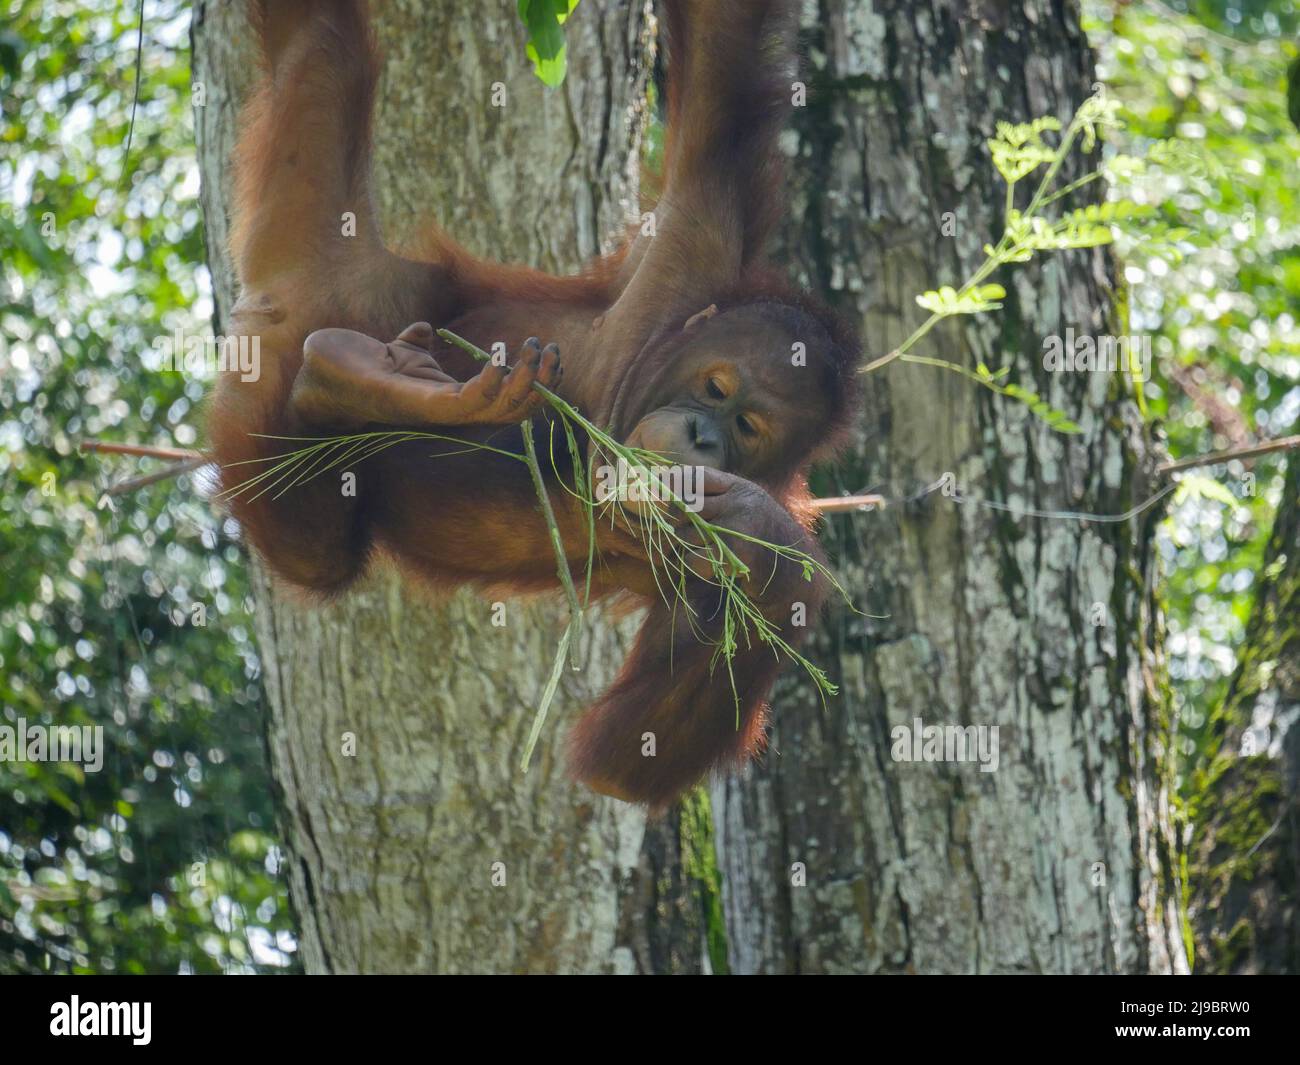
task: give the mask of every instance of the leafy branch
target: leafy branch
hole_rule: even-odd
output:
[[[1060,121],[1048,115],[1020,125],[999,121],[996,136],[988,141],[992,161],[1006,184],[1004,230],[997,243],[984,245],[985,260],[959,288],[946,286],[917,295],[916,302],[931,314],[896,349],[866,365],[860,372],[869,374],[895,361],[931,366],[955,372],[994,392],[1025,403],[1032,413],[1058,432],[1077,433],[1080,428],[1063,413],[1023,386],[1002,381],[1009,368],[992,371],[982,364],[974,371],[944,360],[912,354],[910,350],[940,322],[959,315],[975,315],[999,309],[1006,289],[987,279],[1004,265],[1028,262],[1039,252],[1087,248],[1112,243],[1117,230],[1152,215],[1152,208],[1124,199],[1092,204],[1051,217],[1044,210],[1091,182],[1117,172],[1134,173],[1146,166],[1142,159],[1119,155],[1104,166],[1062,186],[1056,185],[1062,166],[1077,143],[1091,153],[1101,129],[1118,127],[1117,103],[1100,92],[1084,101],[1054,147],[1046,143],[1043,134],[1061,132]],[[1024,210],[1014,207],[1017,185],[1041,169],[1042,174]],[[1186,234],[1186,230],[1152,227],[1144,236],[1162,236],[1172,250]],[[1161,141],[1150,152],[1152,162],[1167,163],[1178,151]]]

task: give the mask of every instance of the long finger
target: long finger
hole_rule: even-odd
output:
[[[541,362],[537,377],[538,383],[554,391],[559,387],[563,377],[563,365],[557,344],[552,343],[543,348]]]
[[[472,379],[460,388],[459,395],[459,402],[463,415],[467,417],[484,411],[492,407],[498,400],[507,372],[506,367],[489,363]]]
[[[500,397],[500,403],[508,409],[520,408],[533,392],[532,386],[536,381],[542,358],[541,347],[536,338],[530,338],[525,344],[504,385]]]

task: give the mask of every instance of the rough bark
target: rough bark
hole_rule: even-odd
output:
[[[617,971],[702,968],[704,951],[698,894],[685,871],[678,818],[647,828],[641,813],[576,787],[564,777],[559,741],[577,709],[609,680],[622,657],[629,629],[598,619],[586,628],[585,672],[566,676],[530,772],[523,778],[516,767],[564,620],[563,608],[551,601],[508,602],[504,628],[491,625],[491,600],[468,592],[434,605],[388,573],[326,610],[305,606],[259,574],[257,619],[269,705],[268,733],[289,852],[290,889],[300,916],[303,961],[309,972]],[[474,251],[549,268],[575,268],[619,227],[636,195],[636,165],[649,56],[646,12],[639,3],[585,0],[568,26],[570,77],[559,91],[546,91],[530,72],[514,0],[452,4],[393,0],[372,5],[386,62],[379,92],[375,174],[387,232],[401,235],[431,214]],[[252,76],[252,48],[238,3],[200,3],[194,20],[195,76],[206,88],[206,105],[196,110],[218,324],[234,298],[225,246],[229,190],[224,164],[234,140],[236,110]],[[493,82],[505,83],[507,107],[489,106]],[[347,734],[355,735],[355,755],[344,754]]]
[[[817,485],[824,491],[876,489],[896,502],[882,512],[834,517],[823,539],[866,618],[835,609],[812,649],[843,689],[823,710],[806,684],[786,682],[777,695],[771,753],[748,778],[713,788],[731,968],[741,972],[1115,972],[1187,970],[1162,747],[1168,727],[1153,645],[1151,516],[1112,524],[1013,517],[974,500],[1045,509],[1122,513],[1150,494],[1151,447],[1118,375],[1046,373],[1042,339],[1062,333],[1116,334],[1112,268],[1102,252],[1064,254],[998,275],[1009,292],[1004,310],[932,333],[918,351],[968,365],[1003,366],[1083,427],[1076,437],[1051,432],[1024,407],[940,370],[898,363],[869,377],[864,417],[846,461]],[[885,354],[921,320],[914,294],[967,277],[1001,230],[1003,193],[984,146],[997,120],[1069,115],[1092,90],[1092,60],[1073,5],[1051,0],[1014,3],[819,0],[804,21],[811,54],[810,106],[797,112],[792,181],[796,198],[783,233],[790,267],[862,323],[869,355]],[[982,774],[974,764],[893,762],[890,730],[920,717],[925,723],[999,726],[1001,768]],[[948,472],[961,499],[924,490]]]
[[[1300,458],[1290,457],[1282,496],[1261,571],[1254,610],[1230,690],[1212,725],[1223,740],[1220,755],[1195,790],[1188,915],[1194,934],[1197,973],[1300,973],[1300,900],[1297,875],[1300,871]]]

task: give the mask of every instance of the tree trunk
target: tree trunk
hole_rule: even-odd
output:
[[[1196,947],[1196,971],[1219,974],[1300,973],[1300,625],[1300,456],[1289,456],[1282,497],[1261,571],[1252,618],[1229,694],[1216,716],[1215,729],[1223,738],[1222,751],[1195,792],[1189,909]]]
[[[1078,252],[1003,271],[1005,309],[933,332],[917,351],[966,365],[1011,366],[1010,378],[1040,394],[1083,427],[1075,437],[1053,432],[1018,404],[939,369],[896,363],[868,377],[864,418],[846,460],[816,486],[825,491],[878,490],[895,502],[883,511],[832,517],[823,539],[864,617],[836,609],[809,654],[830,668],[842,691],[823,709],[807,685],[787,678],[775,701],[775,728],[765,765],[713,789],[731,968],[741,972],[1130,972],[1187,970],[1162,755],[1168,712],[1152,647],[1158,620],[1150,601],[1152,512],[1116,524],[1015,516],[980,502],[1062,511],[1124,512],[1151,494],[1152,449],[1119,375],[1047,373],[1042,341],[1052,334],[1116,334],[1112,267],[1101,252]],[[997,119],[1068,118],[1093,86],[1092,60],[1073,5],[1050,0],[1017,3],[820,0],[810,22],[810,106],[797,112],[794,198],[783,236],[792,269],[862,323],[869,356],[886,354],[921,321],[914,294],[968,277],[1001,232],[1004,190],[984,145]],[[893,728],[923,724],[999,726],[1000,767],[891,760]],[[947,472],[950,491],[925,493]]]
[[[585,630],[582,674],[567,674],[527,776],[517,766],[566,615],[555,601],[508,602],[504,628],[492,625],[492,600],[466,592],[434,605],[392,574],[379,574],[343,601],[324,609],[308,608],[260,574],[257,618],[269,706],[268,732],[305,966],[310,972],[621,971],[701,968],[704,944],[699,894],[686,870],[691,844],[678,817],[647,830],[641,813],[575,786],[564,777],[560,741],[574,711],[603,687],[621,662],[629,628],[595,620]],[[375,170],[381,212],[390,235],[408,234],[424,218],[436,218],[474,251],[556,270],[578,267],[634,208],[642,107],[650,57],[644,8],[615,0],[585,0],[568,25],[570,75],[560,91],[548,91],[531,75],[514,0],[459,5],[394,0],[374,5],[378,36],[386,58],[379,94]],[[218,324],[235,297],[226,246],[230,155],[238,106],[251,78],[253,46],[238,4],[199,3],[194,16],[194,68],[207,100],[196,112]],[[506,107],[489,102],[496,82],[506,88]]]

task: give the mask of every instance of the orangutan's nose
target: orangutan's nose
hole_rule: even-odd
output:
[[[722,450],[722,437],[716,425],[712,419],[699,415],[692,415],[690,428],[692,444],[695,450],[703,454],[714,456],[720,455]]]

